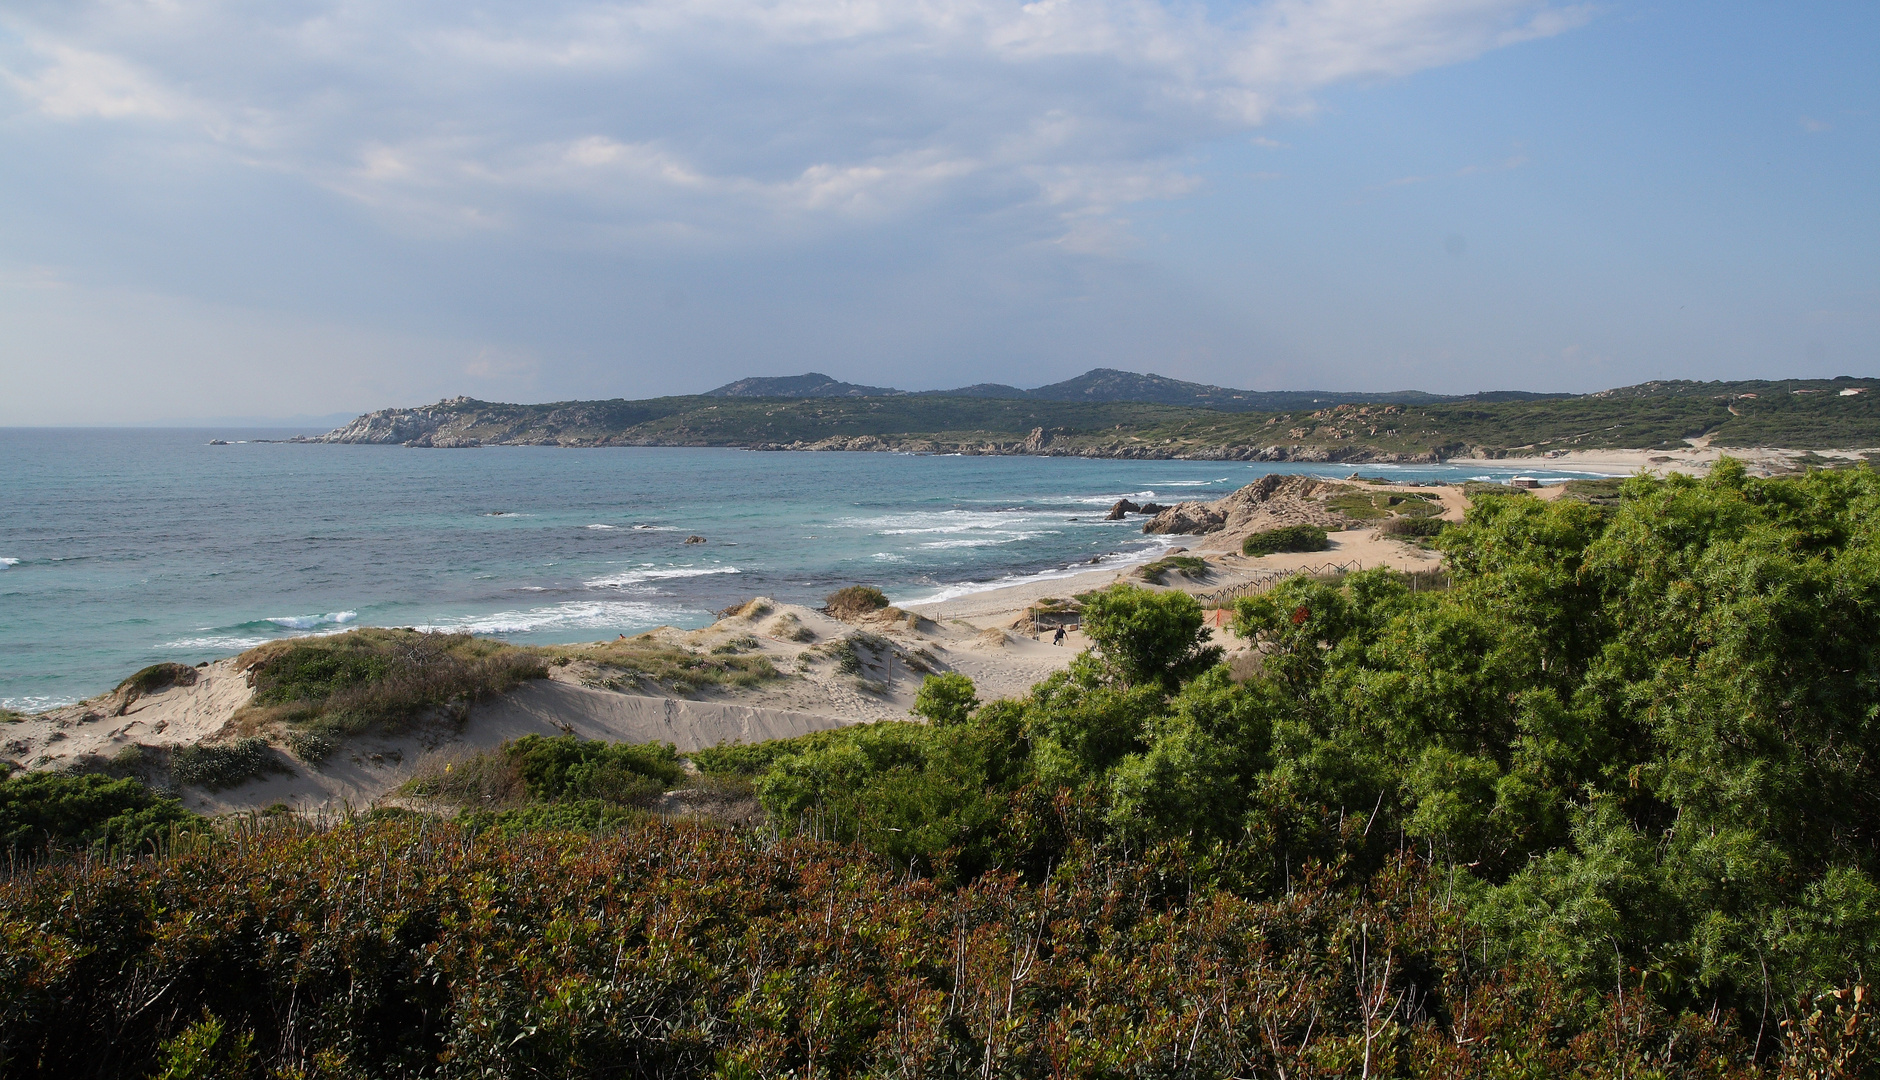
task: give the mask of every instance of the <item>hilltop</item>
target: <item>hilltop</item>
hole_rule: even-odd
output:
[[[1011,400],[1114,403],[1127,402],[1190,406],[1233,412],[1297,410],[1352,403],[1427,403],[1447,401],[1505,401],[1562,398],[1570,395],[1499,391],[1463,396],[1436,395],[1419,391],[1363,392],[1241,390],[1107,368],[1097,368],[1071,379],[1030,389],[988,382],[949,390],[909,391],[844,382],[814,371],[800,376],[741,379],[707,392],[705,396],[793,398],[921,396],[989,398]]]
[[[1799,451],[1880,447],[1880,380],[1856,379],[1714,382],[1653,382],[1576,396],[1495,392],[1450,399],[1411,391],[1371,395],[1276,392],[1260,395],[1261,409],[1241,408],[1255,394],[1100,368],[1076,379],[1028,391],[982,385],[944,393],[917,393],[846,383],[815,373],[789,379],[744,379],[703,395],[526,404],[495,403],[460,397],[423,407],[383,409],[309,441],[459,448],[494,445],[603,446],[723,446],[770,450],[891,450],[912,452],[1260,461],[1407,462],[1535,456],[1601,449],[1673,450],[1697,441],[1712,447],[1781,447]],[[1304,403],[1275,408],[1277,399]]]

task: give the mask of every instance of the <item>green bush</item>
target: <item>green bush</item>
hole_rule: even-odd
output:
[[[1431,537],[1440,534],[1447,523],[1439,518],[1402,516],[1388,519],[1378,525],[1379,532],[1384,535],[1420,537]]]
[[[926,676],[917,692],[911,711],[935,724],[963,724],[980,704],[972,679],[955,672]]]
[[[291,769],[277,757],[265,739],[249,736],[227,744],[201,744],[176,747],[171,753],[171,777],[178,786],[200,787],[212,791],[238,786],[250,780],[278,772],[291,773]]]
[[[575,799],[595,799],[618,804],[644,805],[683,779],[685,774],[671,743],[629,744],[584,740],[574,736],[549,737],[530,735],[508,744],[504,752],[516,768],[531,801],[542,802]]]
[[[0,780],[0,848],[24,850],[92,845],[107,842],[131,849],[200,820],[176,800],[156,794],[139,781],[95,775],[72,775],[31,771]]]
[[[1293,525],[1260,531],[1247,536],[1242,543],[1242,554],[1249,556],[1259,556],[1289,552],[1310,552],[1327,550],[1330,546],[1329,535],[1323,527],[1309,525]]]

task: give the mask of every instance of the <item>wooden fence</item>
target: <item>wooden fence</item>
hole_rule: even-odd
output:
[[[1302,576],[1314,577],[1346,574],[1362,569],[1361,561],[1300,566],[1288,569],[1256,570],[1250,579],[1214,590],[1192,594],[1206,608],[1223,608],[1237,598],[1265,590],[1291,577]]]

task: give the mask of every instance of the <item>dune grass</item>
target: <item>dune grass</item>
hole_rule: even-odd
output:
[[[640,680],[653,682],[676,693],[689,693],[708,688],[751,687],[782,676],[768,658],[741,654],[741,649],[758,647],[755,639],[748,636],[732,639],[739,651],[701,653],[661,640],[649,633],[638,637],[558,650],[558,657],[584,660],[618,674],[600,679],[603,684],[619,691]]]
[[[831,593],[825,599],[827,613],[834,617],[846,619],[868,614],[887,607],[890,601],[881,589],[871,586],[856,585],[846,587]]]
[[[252,733],[270,729],[282,731],[297,756],[315,761],[329,753],[346,737],[373,731],[391,735],[429,721],[461,722],[472,702],[506,691],[527,680],[547,677],[547,664],[539,652],[466,635],[369,628],[329,637],[270,642],[237,657],[237,669],[246,671],[256,694],[235,718],[240,730]]]
[[[1182,555],[1171,555],[1144,565],[1136,571],[1142,579],[1152,584],[1163,585],[1169,573],[1177,573],[1188,580],[1200,580],[1208,575],[1209,569],[1204,559],[1198,557]]]

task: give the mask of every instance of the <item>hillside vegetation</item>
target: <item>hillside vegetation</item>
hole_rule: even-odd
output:
[[[1876,1077],[1880,1066],[1871,983],[1880,958],[1880,475],[1864,468],[1758,481],[1728,461],[1706,480],[1634,478],[1580,500],[1489,494],[1434,539],[1449,559],[1447,588],[1417,591],[1387,570],[1287,583],[1236,603],[1235,626],[1258,662],[1226,664],[1191,596],[1124,585],[1078,597],[1091,649],[1022,698],[983,702],[963,675],[934,676],[915,700],[920,722],[874,724],[691,755],[704,780],[686,780],[668,747],[612,749],[561,738],[524,741],[424,780],[430,794],[481,809],[448,822],[407,813],[376,823],[180,832],[165,852],[141,859],[55,858],[0,883],[0,1070],[9,1075],[146,1075],[191,1059],[198,1075],[913,1076]],[[754,793],[770,823],[751,830],[649,819],[656,788],[676,781]],[[73,821],[68,844],[103,843]]]
[[[1334,461],[1436,460],[1455,456],[1536,453],[1559,449],[1682,447],[1686,439],[1709,436],[1716,445],[1832,449],[1880,446],[1880,385],[1851,379],[1786,382],[1659,383],[1579,397],[1348,403],[1277,411],[1224,411],[1211,407],[1133,401],[1029,400],[974,396],[917,395],[768,398],[694,396],[646,400],[513,405],[456,399],[425,408],[376,412],[315,441],[397,443],[426,446],[525,445],[743,446],[772,449],[897,449],[921,452],[1012,453],[1113,457]]]

